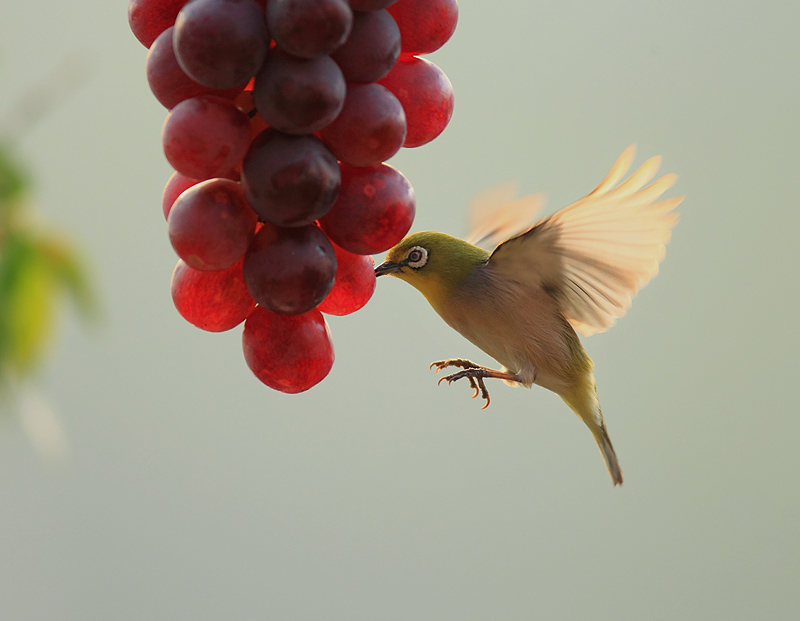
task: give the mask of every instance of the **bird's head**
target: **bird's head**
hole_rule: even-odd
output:
[[[439,232],[418,232],[406,237],[389,251],[384,262],[375,268],[376,276],[391,275],[407,282],[419,290],[435,306],[440,297],[449,293],[459,286],[474,269],[485,263],[489,257],[489,253],[460,239]]]

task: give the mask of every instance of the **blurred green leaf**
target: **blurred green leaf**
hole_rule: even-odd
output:
[[[0,143],[0,218],[4,213],[15,201],[19,200],[29,186],[29,180],[22,168],[16,161],[7,145]]]
[[[87,279],[85,271],[75,252],[63,238],[52,234],[46,236],[23,230],[13,230],[8,233],[0,247],[0,368],[5,372],[11,372],[20,377],[31,373],[41,360],[51,339],[56,312],[65,292],[71,296],[85,319],[96,319],[98,305]]]
[[[51,331],[55,293],[54,279],[51,271],[27,234],[16,232],[6,236],[0,261],[0,354],[4,361],[4,368],[8,368],[20,375],[28,374],[40,358]]]

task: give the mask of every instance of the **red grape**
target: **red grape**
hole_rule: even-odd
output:
[[[162,208],[165,219],[168,220],[169,214],[174,203],[180,194],[187,189],[199,183],[202,180],[187,177],[175,171],[167,181],[162,194]]]
[[[179,11],[188,0],[130,0],[128,7],[128,17],[129,25],[134,35],[144,46],[149,48],[158,36],[167,28],[173,25]]]
[[[243,270],[246,285],[251,295],[258,304],[275,313],[286,315],[302,314],[317,306],[325,297],[333,286],[336,270],[336,255],[330,242],[322,231],[315,226],[283,228],[265,224],[256,235],[245,255]]]
[[[341,185],[338,199],[331,209],[320,221],[320,226],[333,243],[354,254],[376,254],[387,250],[399,242],[410,229],[415,213],[415,198],[413,189],[407,179],[397,169],[385,164],[364,168],[360,168],[341,164]]]
[[[386,10],[365,12],[355,12],[351,32],[346,42],[336,50],[331,55],[341,69],[347,82],[374,82],[385,76],[395,64],[400,54],[401,45],[400,32],[394,20]]]
[[[320,136],[340,161],[356,166],[372,166],[384,161],[396,153],[403,144],[406,133],[406,120],[402,106],[395,96],[382,85],[372,84],[352,84],[348,86],[344,107],[338,117],[329,125],[320,131]]]
[[[176,252],[190,267],[200,270],[221,270],[229,267],[241,259],[254,235],[257,217],[248,204],[238,183],[225,179],[213,179],[198,184],[183,192],[175,202],[169,214],[168,227],[170,240]]]
[[[330,53],[344,43],[350,32],[353,16],[347,0],[270,0],[267,7],[267,20],[270,32],[277,46],[291,54],[306,58],[312,58]]]
[[[312,223],[326,213],[332,206],[338,193],[340,181],[340,171],[335,157],[325,145],[315,136],[292,136],[269,129],[256,136],[245,158],[242,170],[242,185],[248,201],[261,218],[279,226],[304,226]]]
[[[439,135],[447,125],[453,113],[454,98],[452,86],[445,73],[434,64],[421,58],[403,56],[393,69],[380,83],[390,90],[398,99],[404,108],[407,124],[407,132],[403,147],[416,147],[428,143]]]
[[[458,16],[458,6],[456,0],[400,0],[390,6],[388,10],[395,20],[401,32],[402,52],[406,54],[425,54],[433,52],[442,47],[452,35],[456,27]]]
[[[202,179],[206,179],[222,175],[237,167],[246,152],[252,136],[248,117],[230,101],[216,96],[205,95],[185,100],[174,107],[167,116],[162,131],[162,141],[165,155],[173,168],[187,176]]]
[[[457,0],[129,0],[128,17],[133,34],[150,49],[145,67],[152,94],[170,111],[162,128],[162,150],[175,171],[164,187],[161,201],[171,243],[179,257],[170,288],[175,306],[187,321],[206,331],[226,331],[244,322],[242,345],[246,363],[262,383],[289,394],[307,390],[326,377],[335,361],[330,332],[322,313],[345,316],[365,306],[375,291],[374,255],[396,245],[410,229],[415,213],[414,189],[398,170],[383,163],[401,148],[423,145],[442,133],[453,113],[453,87],[438,67],[413,55],[435,51],[451,36],[457,20]]]
[[[326,297],[318,307],[321,312],[334,315],[348,315],[362,308],[370,299],[375,289],[376,277],[374,271],[374,261],[371,256],[353,254],[333,244],[337,260],[337,268],[334,286]]]
[[[263,65],[256,78],[253,93],[254,104],[260,116],[271,126],[280,131],[292,134],[311,134],[326,126],[335,119],[343,107],[346,93],[346,83],[339,66],[327,55],[311,59],[298,58],[275,47],[269,52]]]
[[[182,69],[195,81],[210,88],[221,89],[244,87],[260,67],[269,46],[269,36],[267,32],[264,10],[253,0],[193,0],[182,8],[175,22],[174,47],[177,59]]]
[[[206,331],[219,332],[229,330],[243,322],[257,305],[248,292],[244,283],[241,260],[225,270],[213,271],[202,271],[191,268],[183,260],[179,260],[173,273],[171,284],[171,291],[174,304],[183,318],[195,326]]]
[[[187,177],[176,171],[170,177],[165,185],[162,195],[162,209],[165,219],[168,220],[169,214],[174,203],[177,199],[179,195],[187,189],[201,182],[202,180]],[[238,181],[238,174],[234,171],[229,172],[231,173],[221,176],[234,181]]]
[[[327,376],[333,364],[334,353],[328,326],[322,314],[316,309],[297,316],[284,316],[272,313],[258,305],[245,322],[242,340],[243,352],[247,365],[260,381],[273,389],[292,394],[302,392],[314,386]]]
[[[179,66],[174,54],[172,38],[175,27],[171,26],[159,35],[150,48],[146,62],[146,72],[149,85],[153,93],[160,103],[169,109],[186,99],[206,94],[217,95],[225,98],[234,99],[241,91],[241,87],[233,89],[223,90],[210,89],[190,79]]]

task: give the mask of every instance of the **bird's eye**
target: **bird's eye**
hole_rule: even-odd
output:
[[[407,255],[406,262],[409,267],[416,269],[423,267],[427,263],[428,254],[426,249],[419,246],[417,246],[410,249],[409,253]]]

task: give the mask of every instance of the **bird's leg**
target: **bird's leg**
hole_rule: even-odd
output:
[[[493,370],[476,364],[470,361],[462,359],[453,359],[431,363],[431,369],[435,368],[437,373],[446,367],[453,366],[465,369],[464,370],[441,378],[438,383],[445,381],[451,383],[460,379],[467,378],[471,387],[475,390],[474,399],[479,393],[486,402],[481,409],[486,409],[490,402],[490,397],[484,382],[484,378],[493,378],[518,382],[519,378],[515,375],[507,372]]]

